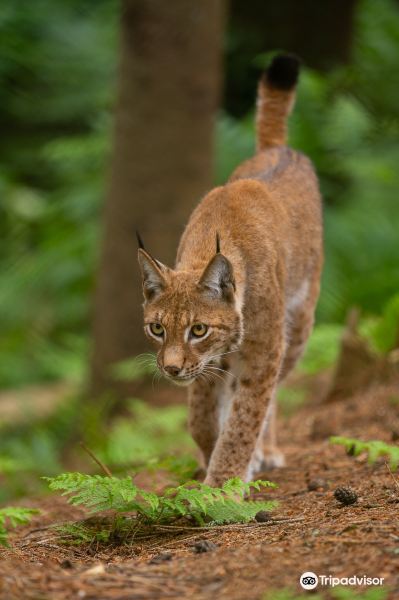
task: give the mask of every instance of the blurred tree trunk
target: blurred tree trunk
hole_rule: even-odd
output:
[[[198,3],[187,0],[123,0],[122,5],[121,59],[116,110],[115,137],[109,189],[105,204],[103,241],[94,306],[93,348],[91,363],[91,393],[96,397],[109,389],[119,396],[129,393],[129,384],[112,381],[109,376],[110,365],[142,352],[146,347],[142,324],[142,294],[138,271],[135,229],[139,230],[149,251],[165,263],[172,263],[180,235],[191,210],[212,184],[212,143],[214,118],[219,99],[224,13],[223,0],[202,0]]]
[[[359,324],[360,314],[358,309],[351,309],[348,314],[346,326],[341,343],[341,347],[331,385],[326,397],[327,402],[341,401],[362,391],[381,384],[399,384],[399,343],[392,349],[384,355],[377,354],[370,346],[367,340],[359,332]]]

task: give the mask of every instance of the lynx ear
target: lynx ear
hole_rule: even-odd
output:
[[[217,253],[208,264],[203,273],[199,282],[199,285],[207,295],[214,299],[218,298],[230,302],[234,301],[235,282],[233,272],[233,268],[229,260],[225,256],[220,253]]]
[[[143,285],[143,293],[146,300],[149,301],[153,300],[156,296],[163,292],[167,284],[165,277],[168,271],[168,267],[151,257],[141,246],[138,251],[138,260],[141,272]]]

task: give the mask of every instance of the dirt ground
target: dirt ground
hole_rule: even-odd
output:
[[[363,456],[356,458],[347,456],[343,448],[328,444],[328,436],[336,434],[367,439],[380,439],[394,444],[399,439],[399,390],[397,386],[385,387],[379,386],[356,397],[327,404],[314,400],[289,419],[280,418],[280,438],[287,457],[287,467],[264,475],[278,484],[278,488],[264,493],[267,497],[279,500],[279,505],[268,522],[210,528],[159,529],[133,546],[94,547],[61,545],[53,531],[45,527],[51,523],[83,518],[83,510],[69,507],[62,499],[51,496],[22,504],[40,507],[43,512],[27,527],[21,529],[11,537],[13,549],[2,551],[0,573],[0,596],[2,600],[27,599],[59,600],[72,598],[133,600],[173,598],[261,600],[273,591],[288,587],[300,595],[299,576],[306,571],[337,577],[363,576],[384,578],[384,586],[389,592],[388,598],[399,599],[399,474],[392,474],[383,459],[372,467]],[[332,495],[338,486],[349,486],[357,492],[358,500],[354,505],[342,507]],[[195,544],[201,540],[211,540],[217,547],[198,554]],[[328,586],[317,589],[329,598]]]

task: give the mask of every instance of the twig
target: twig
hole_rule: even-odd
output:
[[[65,521],[61,522],[57,522],[44,526],[32,529],[20,538],[25,539],[35,534],[36,533],[50,529],[55,529],[62,526],[70,524],[70,521]]]
[[[215,531],[222,530],[261,528],[265,526],[277,524],[289,524],[304,521],[304,517],[300,517],[296,518],[288,518],[274,519],[261,523],[249,523],[245,524],[243,523],[220,525],[200,526],[196,527],[169,525],[158,525],[154,524],[153,527],[157,529],[162,529],[168,531],[176,531],[193,530],[199,532],[206,530],[211,530]]]
[[[93,460],[102,470],[108,477],[113,477],[112,473],[108,467],[99,459],[98,459],[92,451],[82,442],[80,442],[80,445]]]
[[[399,488],[399,484],[397,480],[396,480],[388,463],[385,460],[385,464],[388,471],[396,486]]]

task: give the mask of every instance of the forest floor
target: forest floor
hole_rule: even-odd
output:
[[[399,438],[398,387],[378,386],[349,399],[326,403],[316,398],[289,418],[279,418],[279,436],[288,461],[286,467],[264,475],[279,486],[256,496],[279,500],[279,507],[273,511],[271,520],[261,523],[163,531],[154,529],[147,539],[132,545],[63,546],[49,525],[85,517],[84,510],[69,506],[63,499],[52,496],[20,502],[25,506],[40,507],[42,512],[29,526],[19,529],[11,536],[12,550],[2,550],[0,576],[0,596],[2,600],[27,599],[60,600],[71,598],[129,600],[176,598],[251,600],[266,599],[272,590],[290,589],[300,595],[299,576],[306,571],[337,577],[363,576],[384,578],[384,587],[392,599],[399,598],[399,480],[384,461],[369,466],[366,457],[349,457],[342,448],[328,443],[328,436],[336,434],[368,440],[377,439],[392,443]],[[349,486],[357,492],[359,501],[349,506],[340,506],[332,494],[337,486]],[[207,539],[216,545],[206,552],[198,552],[197,542]],[[329,587],[319,586],[318,592],[329,599]]]

